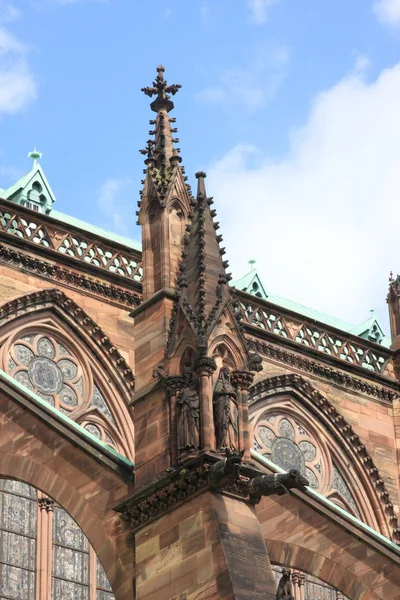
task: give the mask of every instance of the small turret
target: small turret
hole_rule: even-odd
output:
[[[143,294],[145,299],[162,289],[175,287],[179,262],[181,257],[182,243],[186,225],[191,211],[191,192],[184,175],[184,169],[181,165],[182,159],[179,154],[180,150],[174,146],[179,140],[173,136],[177,131],[176,127],[170,127],[176,120],[168,115],[175,107],[169,95],[175,95],[182,86],[178,84],[168,85],[164,77],[165,68],[159,65],[153,86],[141,88],[148,97],[156,96],[149,106],[158,115],[149,122],[154,127],[149,132],[151,137],[147,142],[146,148],[139,151],[146,157],[144,161],[146,166],[144,184],[139,203],[138,222],[142,227],[143,268]]]

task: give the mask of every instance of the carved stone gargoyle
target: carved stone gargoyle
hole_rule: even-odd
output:
[[[244,450],[240,452],[226,448],[225,453],[226,453],[226,457],[213,464],[209,470],[208,483],[210,489],[215,490],[225,485],[235,483],[239,475],[240,468],[242,459],[244,454]]]
[[[282,576],[278,584],[276,596],[276,600],[294,600],[293,592],[293,588],[291,580],[291,570],[283,568],[282,571]]]
[[[289,489],[294,488],[302,490],[309,485],[309,481],[297,470],[293,469],[286,473],[267,474],[253,478],[250,482],[248,489],[250,500],[254,503],[258,503],[261,499],[262,496],[267,496],[275,494],[280,495],[287,493]]]

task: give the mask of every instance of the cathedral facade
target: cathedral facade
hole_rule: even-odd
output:
[[[197,190],[192,194],[176,144],[172,98],[181,86],[166,84],[163,67],[158,67],[154,83],[142,90],[151,99],[152,137],[143,151],[145,172],[137,215],[142,234],[142,245],[53,210],[55,198],[35,150],[31,170],[11,187],[0,192],[0,600],[12,600],[393,600],[400,599],[400,530],[398,519],[400,500],[400,277],[390,279],[388,298],[392,338],[388,339],[374,316],[355,326],[269,293],[253,264],[249,273],[235,282],[230,277],[213,201],[206,193],[206,173],[196,172]]]

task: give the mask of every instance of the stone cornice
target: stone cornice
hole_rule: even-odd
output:
[[[141,257],[141,252],[118,242],[114,240],[108,240],[99,235],[59,221],[51,216],[33,211],[14,202],[0,199],[0,238],[12,245],[22,248],[29,248],[31,252],[66,264],[85,273],[90,273],[96,277],[107,279],[135,291],[139,291],[142,274]]]
[[[257,352],[263,356],[284,364],[307,373],[315,375],[350,390],[359,392],[376,398],[383,401],[391,402],[396,398],[400,397],[400,384],[396,381],[387,381],[387,386],[378,385],[366,381],[350,374],[329,366],[324,365],[319,362],[310,359],[298,353],[288,351],[268,342],[253,338],[246,338],[247,343],[250,350]],[[368,377],[370,375],[367,371],[364,376]],[[301,353],[303,349],[299,349]]]
[[[132,369],[127,363],[111,340],[89,315],[62,291],[54,288],[50,288],[15,298],[7,302],[0,306],[0,320],[3,325],[9,320],[18,316],[20,312],[25,315],[27,310],[32,309],[58,307],[64,312],[87,333],[111,363],[119,377],[130,398],[133,398],[134,393],[135,377]]]
[[[20,251],[15,250],[1,243],[0,244],[0,263],[25,271],[40,278],[58,282],[63,285],[80,290],[92,295],[107,299],[112,302],[120,306],[131,308],[139,305],[141,301],[141,294],[129,291],[73,271],[57,264],[51,263]]]
[[[307,356],[331,365],[383,383],[387,380],[396,379],[392,362],[393,352],[389,349],[381,345],[316,321],[284,308],[272,304],[267,301],[237,290],[233,290],[235,317],[245,332],[250,336],[275,343],[294,351],[298,351]]]
[[[151,485],[139,491],[125,502],[115,507],[115,511],[121,513],[122,518],[128,522],[134,531],[148,524],[192,497],[208,490],[208,477],[210,466],[222,458],[213,454],[202,454],[179,468],[175,469],[168,469]],[[217,491],[249,502],[247,486],[250,478],[261,474],[260,470],[249,465],[242,465],[241,471],[236,482]]]
[[[296,390],[308,398],[313,405],[324,414],[343,440],[345,440],[356,456],[371,482],[382,505],[392,533],[392,538],[396,543],[400,543],[400,532],[398,520],[394,507],[382,477],[366,447],[345,418],[331,403],[328,399],[312,386],[310,382],[296,374],[286,374],[267,378],[257,382],[250,390],[249,403],[253,404],[262,397],[282,392]]]

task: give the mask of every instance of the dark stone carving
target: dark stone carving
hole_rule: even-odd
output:
[[[283,568],[282,571],[282,576],[278,584],[277,592],[276,596],[276,600],[294,600],[293,592],[293,588],[291,580],[291,570]]]
[[[218,451],[227,448],[237,450],[238,428],[238,411],[237,394],[231,382],[231,377],[229,367],[222,367],[215,385],[213,397],[214,416],[214,420],[216,432],[216,442]]]
[[[192,375],[190,367],[184,367],[183,372],[183,386],[177,397],[178,417],[177,426],[178,450],[189,450],[193,449],[197,451],[199,448],[199,424],[200,402],[196,383],[192,381]]]
[[[242,459],[245,451],[243,450],[240,452],[236,451],[232,451],[228,448],[226,448],[226,457],[217,462],[210,468],[208,480],[208,484],[211,489],[217,489],[225,485],[231,485],[235,484],[238,478]]]
[[[232,383],[235,388],[240,388],[243,390],[248,390],[252,384],[254,377],[252,373],[248,371],[244,370],[237,370],[232,372],[231,379]]]
[[[263,370],[262,359],[260,355],[258,354],[251,354],[247,364],[248,369],[253,372],[260,372]]]
[[[348,374],[335,368],[325,365],[296,353],[288,351],[265,341],[255,339],[255,338],[246,337],[246,343],[249,349],[257,351],[264,356],[301,370],[307,373],[311,373],[345,388],[353,390],[370,395],[384,401],[391,402],[395,399],[399,398],[399,392],[386,386],[381,386],[370,383]],[[393,388],[398,388],[398,383],[393,381]]]
[[[262,496],[267,496],[275,494],[280,495],[287,493],[289,489],[294,488],[303,490],[309,485],[309,481],[297,470],[293,469],[288,472],[281,474],[267,474],[253,478],[249,484],[249,491],[250,501],[257,503],[259,502]]]
[[[199,374],[203,373],[211,376],[217,368],[217,366],[214,358],[205,356],[199,356],[195,361],[194,365],[195,369]]]
[[[121,513],[123,519],[129,523],[133,530],[157,518],[171,508],[181,503],[189,497],[201,490],[206,488],[207,484],[208,468],[208,464],[203,464],[193,469],[182,469],[178,472],[173,472],[165,477],[163,482],[159,482],[159,489],[149,488],[148,493],[143,499],[143,493],[136,499],[131,499],[115,508],[116,511]]]
[[[117,303],[132,307],[136,307],[140,304],[141,300],[139,293],[133,293],[101,281],[82,274],[37,258],[12,249],[0,244],[0,263],[10,264],[14,266],[30,273],[36,274],[51,281],[58,281],[75,288],[82,289],[93,294],[108,298]],[[102,274],[105,278],[112,278],[113,274],[104,270]],[[127,279],[127,286],[135,285],[135,287],[139,284]]]

